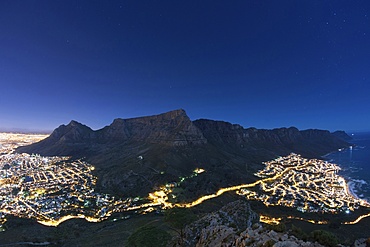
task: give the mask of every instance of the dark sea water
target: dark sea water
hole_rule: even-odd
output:
[[[353,192],[355,194],[360,198],[365,199],[370,203],[370,132],[368,133],[354,133],[352,136],[354,139],[348,142],[355,144],[353,147],[329,154],[324,158],[331,162],[339,165],[342,169],[339,174],[345,178],[349,186]]]

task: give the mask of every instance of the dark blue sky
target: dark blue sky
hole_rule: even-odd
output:
[[[0,129],[19,128],[38,130],[51,130],[74,119],[97,129],[111,123],[114,118],[125,118],[156,114],[179,108],[185,109],[191,119],[207,118],[238,123],[246,127],[268,128],[296,126],[300,129],[310,128],[356,130],[370,130],[370,1],[274,1],[216,1],[172,1],[80,1],[56,0],[32,1],[2,0],[0,7]]]

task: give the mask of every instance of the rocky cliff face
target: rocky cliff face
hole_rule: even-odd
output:
[[[237,237],[237,232],[245,230],[246,228],[250,228],[253,224],[259,222],[259,217],[250,207],[249,203],[243,200],[237,200],[239,201],[232,202],[224,206],[218,211],[208,214],[195,222],[187,226],[184,231],[184,240],[185,246],[226,246],[221,244],[236,242]],[[181,243],[177,237],[171,242],[175,245]]]
[[[158,115],[124,120],[121,119],[115,121],[108,129],[110,131],[115,123],[118,121],[125,123],[116,129],[124,129],[129,138],[133,141],[142,141],[152,143],[157,143],[178,146],[196,144],[203,144],[207,142],[200,131],[192,122],[186,114],[185,111],[181,109]],[[114,131],[108,136],[115,136]]]
[[[90,128],[82,124],[75,121],[71,121],[68,125],[62,125],[55,129],[50,136],[43,140],[37,143],[27,146],[19,148],[20,152],[34,153],[38,153],[44,155],[58,155],[71,156],[80,154],[80,149],[85,149],[88,143],[91,143],[94,138],[94,131]]]
[[[159,115],[128,119],[115,119],[111,125],[107,126],[100,130],[96,131],[96,135],[98,140],[103,143],[132,142],[143,142],[177,146],[196,144],[203,144],[207,142],[198,128],[194,126],[192,122],[186,114],[185,111],[180,109]]]
[[[251,128],[244,129],[242,126],[225,122],[201,119],[193,122],[199,128],[210,143],[223,148],[231,148],[235,151],[246,152],[249,150],[263,149],[267,153],[271,152],[275,153],[286,154],[293,152],[299,153],[305,156],[314,157],[318,157],[341,147],[349,146],[347,142],[325,130],[312,129],[300,131],[296,127],[284,128],[280,128],[271,130]]]
[[[82,124],[72,120],[68,125],[62,125],[55,129],[51,135],[41,142],[33,144],[29,146],[19,148],[19,152],[36,152],[45,155],[77,155],[86,156],[86,152],[101,148],[129,143],[148,143],[175,146],[194,145],[205,144],[207,141],[201,132],[192,122],[186,114],[184,110],[177,110],[158,115],[138,118],[126,119],[115,119],[112,124],[96,131]]]
[[[259,222],[259,217],[250,207],[249,203],[245,201],[239,200],[223,206],[219,211],[208,214],[185,228],[183,242],[176,236],[167,246],[193,246],[200,247],[204,246],[223,247],[235,246],[236,247],[244,247],[248,246],[257,247],[261,246],[288,247],[296,247],[300,246],[315,247],[324,247],[317,243],[301,240],[285,232],[276,232],[262,226]]]
[[[211,193],[221,187],[248,182],[254,179],[253,173],[261,168],[261,162],[294,152],[298,153],[309,158],[317,157],[340,148],[350,145],[327,131],[317,130],[310,130],[300,131],[294,127],[269,130],[250,128],[246,129],[239,125],[220,121],[204,120],[191,121],[182,109],[152,116],[128,119],[115,119],[111,125],[95,131],[86,126],[75,121],[71,121],[68,125],[61,125],[45,140],[31,145],[18,148],[17,152],[37,153],[51,156],[56,155],[71,156],[75,158],[83,157],[95,166],[100,188],[112,192],[129,195],[146,194],[156,186],[171,181],[177,181],[179,176],[187,176],[196,168],[200,167],[207,170],[205,177],[194,182],[184,182],[187,196],[193,193],[195,197],[204,192]]]
[[[222,245],[224,246],[247,247],[245,246],[256,247],[262,246],[283,247],[325,247],[317,242],[304,241],[293,236],[285,232],[280,233],[275,231],[264,228],[260,225],[255,225],[255,229],[248,228],[239,234],[236,238],[234,242],[228,244]]]
[[[96,146],[100,147],[113,146],[124,144],[150,144],[176,146],[203,145],[208,143],[219,148],[248,152],[248,150],[264,149],[268,152],[279,154],[292,152],[296,152],[304,155],[313,156],[321,155],[348,145],[344,139],[346,139],[346,134],[342,132],[336,132],[332,134],[329,131],[312,129],[301,131],[294,127],[269,130],[250,128],[246,129],[239,125],[225,122],[201,119],[192,122],[186,114],[185,111],[181,109],[154,116],[126,119],[115,119],[112,124],[96,131],[75,121],[71,121],[68,125],[62,125],[55,130],[48,138],[38,143],[25,147],[18,148],[20,152],[35,152],[46,155],[72,155],[80,153],[84,156],[86,151],[92,149]]]

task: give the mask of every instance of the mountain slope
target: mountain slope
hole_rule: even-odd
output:
[[[37,153],[44,155],[63,155],[75,158],[83,157],[96,167],[95,173],[99,178],[99,189],[112,193],[131,195],[145,194],[154,188],[168,182],[178,181],[180,176],[190,175],[195,168],[201,167],[207,171],[201,178],[197,177],[183,183],[185,197],[197,196],[203,193],[211,193],[223,186],[249,182],[255,179],[253,173],[262,168],[261,162],[294,152],[299,153],[309,158],[321,156],[329,152],[348,146],[347,142],[325,130],[308,130],[300,131],[295,127],[269,130],[250,128],[246,129],[239,125],[224,122],[203,119],[191,121],[182,109],[152,116],[128,119],[115,119],[112,124],[96,131],[75,121],[71,121],[68,125],[61,125],[47,138],[41,142],[18,148],[17,152]]]
[[[115,119],[112,124],[96,131],[82,124],[72,120],[68,125],[62,125],[55,129],[50,136],[41,142],[33,144],[29,146],[19,148],[19,152],[32,152],[39,153],[43,155],[60,155],[85,156],[87,151],[98,150],[101,148],[129,143],[146,143],[164,145],[179,146],[195,144],[203,144],[207,142],[200,131],[194,125],[186,114],[184,110],[177,110],[154,116],[127,119]]]
[[[246,154],[252,150],[265,150],[266,153],[272,153],[276,155],[285,155],[291,152],[295,152],[308,157],[318,157],[342,147],[348,146],[347,142],[330,133],[329,131],[312,129],[300,131],[296,127],[285,128],[281,128],[270,130],[251,128],[245,129],[241,126],[236,124],[232,124],[225,122],[201,119],[193,122],[199,128],[210,143],[223,149],[228,149]]]

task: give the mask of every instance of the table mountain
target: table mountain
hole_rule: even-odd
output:
[[[36,153],[49,156],[54,155],[72,156],[73,159],[83,157],[97,168],[95,171],[98,178],[100,190],[115,193],[135,196],[139,194],[145,195],[155,187],[164,183],[178,180],[180,176],[188,176],[196,167],[204,168],[207,172],[203,175],[184,182],[184,196],[189,197],[212,192],[223,186],[249,182],[255,179],[253,173],[262,167],[261,162],[294,152],[298,153],[308,158],[319,157],[327,153],[351,145],[341,138],[345,135],[332,134],[328,131],[312,129],[301,131],[294,127],[268,130],[264,129],[248,128],[226,122],[201,119],[192,122],[183,109],[152,116],[127,119],[116,119],[110,125],[98,130],[94,130],[73,120],[67,125],[62,125],[55,129],[49,137],[37,143],[17,148],[17,152]]]

